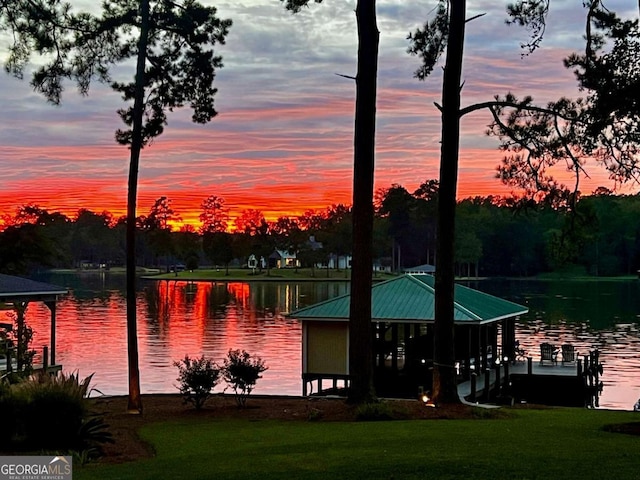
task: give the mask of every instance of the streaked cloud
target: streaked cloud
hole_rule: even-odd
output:
[[[217,6],[220,16],[234,20],[226,45],[219,47],[226,66],[218,72],[216,105],[220,114],[208,125],[193,125],[187,109],[169,114],[167,131],[143,151],[140,171],[138,212],[146,213],[156,197],[167,195],[184,220],[197,223],[200,202],[212,193],[225,198],[234,215],[247,208],[259,208],[269,218],[323,208],[334,203],[351,203],[355,83],[336,74],[355,75],[357,44],[354,0],[326,0],[292,16],[277,0],[202,2]],[[4,75],[0,77],[0,145],[0,213],[11,213],[21,204],[31,202],[72,215],[79,207],[125,214],[128,150],[114,142],[114,131],[122,126],[115,111],[122,106],[119,96],[100,84],[93,84],[88,98],[79,96],[69,84],[61,106],[53,107],[32,91],[27,83]],[[423,180],[438,177],[441,127],[437,108],[442,80],[440,67],[425,83],[412,78],[419,61],[406,53],[408,32],[421,25],[437,3],[378,0],[380,47],[378,95],[376,188],[398,183],[413,191]],[[504,25],[504,5],[487,0],[470,2],[469,14],[486,14],[468,24],[465,51],[463,105],[485,101],[510,91],[519,96],[531,95],[542,104],[560,95],[577,96],[573,75],[562,66],[562,59],[580,47],[584,21],[580,3],[569,0],[553,2],[542,50],[522,59],[519,43],[526,40],[527,31]],[[491,118],[480,111],[463,119],[458,192],[460,197],[510,193],[495,178],[495,168],[502,157],[495,139],[483,135]],[[599,185],[613,186],[604,171],[591,168],[592,179],[583,183],[583,190],[589,192]],[[127,81],[133,73],[131,64],[117,68],[114,75]],[[70,2],[88,10],[94,1]],[[620,1],[615,7],[630,8]]]

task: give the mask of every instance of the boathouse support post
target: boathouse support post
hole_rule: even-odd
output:
[[[477,375],[474,371],[471,375],[471,388],[470,397],[472,402],[476,402],[477,394]]]
[[[506,357],[511,362],[515,361],[515,319],[512,318],[508,319],[504,319],[502,322],[502,360]]]
[[[392,348],[391,356],[392,368],[393,372],[398,372],[398,352],[399,336],[398,331],[399,327],[397,323],[393,323],[391,327],[391,334],[392,338],[391,342]]]
[[[474,372],[478,375],[480,375],[482,371],[481,362],[481,354],[480,335],[480,331],[481,327],[479,325],[470,327],[471,329],[471,355],[474,360]]]
[[[49,349],[47,345],[43,346],[42,360],[43,366],[43,372],[47,374],[48,368],[49,353]]]
[[[488,361],[487,357],[488,351],[488,327],[484,326],[479,326],[480,339],[480,343],[481,365],[479,366],[480,370],[478,371],[485,371],[488,366]]]
[[[485,401],[488,401],[490,397],[491,379],[491,371],[490,367],[485,369],[484,382],[484,395]]]
[[[527,373],[530,377],[532,375],[533,371],[533,359],[530,355],[528,358],[527,356]]]
[[[466,340],[466,349],[463,360],[464,360],[463,378],[466,380],[470,380],[471,370],[471,326],[464,329]]]
[[[491,338],[492,356],[492,361],[495,365],[495,363],[499,362],[498,341],[497,325],[493,325],[489,328],[491,328],[491,335],[490,340]]]
[[[504,373],[503,390],[503,394],[508,396],[509,392],[510,388],[509,389],[510,383],[510,370],[509,366],[510,362],[510,359],[508,359],[504,361]]]
[[[50,364],[55,366],[56,336],[56,301],[48,301],[43,303],[49,308],[50,312]]]
[[[11,373],[13,371],[12,358],[12,349],[10,348],[8,348],[6,352],[7,372],[7,373]]]

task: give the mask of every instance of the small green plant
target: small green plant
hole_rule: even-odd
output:
[[[230,349],[227,356],[224,360],[223,374],[228,386],[232,388],[234,392],[237,404],[241,408],[245,406],[248,397],[252,391],[258,379],[262,378],[261,374],[268,369],[260,357],[252,358],[250,354],[244,350],[235,349],[237,350]]]
[[[179,383],[178,387],[185,403],[192,403],[197,410],[200,410],[206,401],[210,397],[212,389],[219,383],[220,377],[220,369],[212,360],[205,357],[204,355],[199,358],[192,359],[186,354],[183,360],[179,361],[173,363],[179,369],[179,375],[177,379]]]
[[[33,373],[33,361],[36,351],[30,348],[33,338],[33,329],[25,322],[25,315],[26,307],[7,314],[14,322],[14,327],[8,330],[0,329],[0,354],[13,359],[16,363],[17,371],[12,372],[8,379],[13,383],[22,379],[26,378]]]
[[[107,426],[104,422],[102,416],[90,414],[87,399],[91,391],[92,374],[81,381],[77,373],[66,374],[62,371],[56,375],[42,373],[34,375],[23,381],[9,387],[8,396],[3,399],[3,403],[9,400],[15,416],[10,427],[11,432],[10,443],[12,449],[22,449],[89,450],[96,456],[100,453],[101,444],[112,441],[111,435],[107,430]]]
[[[397,420],[409,418],[409,413],[403,408],[393,405],[388,402],[381,401],[365,403],[357,407],[356,412],[356,419],[360,421],[378,421]]]

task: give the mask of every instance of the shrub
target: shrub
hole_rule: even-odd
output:
[[[16,413],[12,443],[15,448],[70,450],[87,450],[94,455],[100,452],[100,444],[113,440],[102,417],[90,414],[87,399],[91,391],[90,386],[92,375],[80,381],[77,373],[66,374],[62,372],[54,376],[44,373],[31,376],[26,380],[11,387],[12,404]]]
[[[197,410],[201,409],[205,402],[211,394],[211,392],[220,379],[220,368],[211,360],[203,356],[199,358],[193,359],[186,355],[184,359],[173,364],[179,369],[179,375],[177,379],[179,383],[178,387],[185,403],[192,403]]]
[[[9,447],[15,436],[17,431],[17,420],[19,412],[19,407],[10,387],[9,382],[5,377],[0,382],[0,410],[3,416],[2,428],[0,428],[0,448],[5,449]]]
[[[244,407],[248,397],[252,391],[258,379],[262,378],[261,374],[268,369],[260,357],[252,358],[250,354],[244,350],[234,350],[230,349],[224,363],[223,372],[224,378],[229,387],[233,389],[238,407]]]

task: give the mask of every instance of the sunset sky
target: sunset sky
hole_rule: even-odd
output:
[[[224,197],[233,217],[248,208],[260,209],[269,220],[339,203],[351,204],[355,83],[336,74],[355,75],[357,43],[354,0],[326,0],[292,16],[278,0],[202,1],[204,5],[217,5],[220,16],[234,20],[226,45],[219,48],[225,64],[216,77],[218,116],[206,126],[191,124],[189,109],[170,113],[165,133],[142,152],[139,186],[138,214],[146,214],[156,198],[166,195],[184,220],[197,225],[201,201],[213,194]],[[28,84],[4,73],[0,75],[0,214],[13,214],[17,206],[32,203],[73,216],[79,208],[125,214],[128,150],[114,142],[114,131],[122,125],[115,111],[124,104],[107,86],[94,83],[88,97],[78,95],[73,84],[68,84],[60,107],[49,106]],[[440,120],[433,102],[439,102],[442,77],[439,68],[426,83],[412,78],[419,59],[407,55],[407,34],[425,22],[436,1],[378,0],[378,24],[381,35],[378,88],[376,188],[398,183],[412,191],[424,180],[438,177]],[[579,96],[573,74],[562,66],[562,58],[583,47],[584,14],[579,0],[553,1],[542,50],[522,59],[519,43],[528,39],[523,28],[505,26],[504,2],[470,0],[468,15],[487,13],[467,26],[464,72],[463,106],[511,91],[519,97],[529,94],[541,105],[562,95]],[[484,135],[490,117],[485,111],[463,118],[458,197],[510,193],[494,176],[502,154],[497,150],[497,141]],[[600,167],[587,165],[591,179],[581,184],[581,191],[588,194],[598,186],[615,187]],[[619,14],[637,15],[637,4],[618,0],[607,4]],[[118,67],[114,76],[126,81],[133,77],[133,64]],[[89,9],[96,1],[70,1],[78,9]],[[0,35],[0,48],[4,62],[7,38]]]

